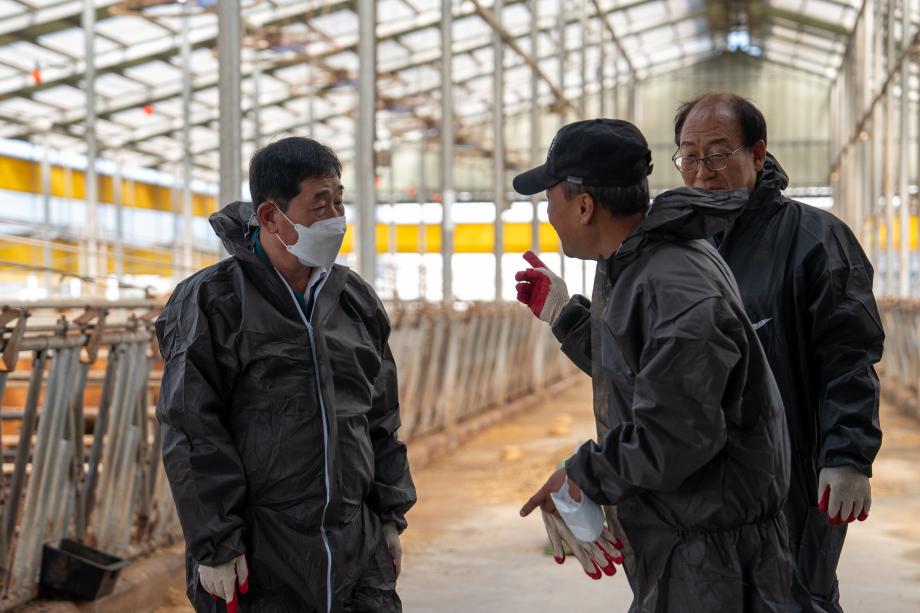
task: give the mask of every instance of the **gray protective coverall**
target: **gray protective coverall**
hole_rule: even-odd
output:
[[[334,265],[310,313],[303,313],[290,289],[277,272],[256,255],[248,221],[253,211],[251,204],[235,202],[211,216],[211,224],[232,256],[180,282],[155,326],[165,365],[157,415],[162,427],[164,462],[187,544],[187,590],[196,611],[223,611],[223,601],[215,602],[198,583],[198,563],[214,566],[245,554],[250,573],[248,594],[240,596],[240,610],[262,613],[348,611],[400,612],[393,567],[382,533],[382,523],[392,521],[404,529],[404,515],[416,500],[405,448],[395,435],[400,423],[396,370],[388,345],[389,321],[373,289],[349,269]]]
[[[599,370],[591,372],[592,354],[590,304],[583,296],[572,297],[553,328],[565,354],[606,388],[606,405],[596,407],[599,431],[607,431],[598,444],[589,441],[566,464],[567,475],[595,502],[617,506],[620,525],[635,554],[627,572],[634,596],[631,612],[700,611],[787,611],[793,569],[782,510],[789,483],[789,443],[780,395],[727,265],[704,239],[724,229],[737,216],[747,199],[747,192],[715,193],[682,188],[659,196],[649,214],[607,262],[606,303],[601,317]]]

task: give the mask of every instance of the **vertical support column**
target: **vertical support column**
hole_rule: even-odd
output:
[[[391,141],[389,156],[390,162],[388,172],[388,199],[390,207],[390,218],[388,226],[387,246],[388,258],[387,266],[388,282],[391,288],[391,295],[393,300],[399,300],[398,285],[397,247],[398,233],[396,218],[396,186],[395,173],[396,165],[395,161],[396,157],[396,146],[394,141]]]
[[[261,59],[257,56],[254,62],[252,78],[252,93],[251,97],[253,128],[253,141],[254,149],[257,150],[261,147],[262,138],[261,123],[261,117],[260,94],[262,71]]]
[[[867,234],[867,209],[870,199],[868,186],[869,182],[869,148],[867,140],[859,133],[854,160],[859,168],[858,175],[852,196],[854,200],[853,213],[854,229],[871,262],[871,236]],[[869,83],[871,71],[871,63],[869,58],[871,50],[871,0],[867,0],[863,15],[861,36],[859,36],[858,55],[855,77],[852,84],[855,99],[853,103],[854,118],[863,116],[867,106]]]
[[[565,0],[560,0],[557,17],[557,25],[559,36],[559,58],[558,63],[559,75],[559,88],[562,93],[563,97],[565,97],[566,64],[567,54],[566,28],[567,24],[566,13],[566,4]],[[567,123],[567,109],[564,99],[558,101],[559,109],[559,124],[560,128]],[[559,251],[560,257],[560,277],[565,279],[565,257],[560,243]]]
[[[872,230],[872,243],[873,263],[877,270],[881,270],[881,262],[885,260],[881,242],[881,230],[882,217],[879,205],[879,199],[884,191],[883,161],[884,129],[881,104],[877,104],[872,113],[872,128],[870,137],[871,149],[871,191],[868,203],[870,210],[870,223]],[[884,283],[885,275],[875,275],[876,292],[880,290],[879,285]]]
[[[885,130],[882,104],[876,104],[872,110],[872,129],[871,133],[872,153],[872,192],[869,204],[871,208],[871,222],[873,237],[873,244],[874,264],[877,270],[881,270],[883,262],[887,263],[881,244],[881,228],[883,216],[879,206],[879,200],[884,191],[883,159]],[[884,81],[884,70],[883,39],[876,27],[872,33],[873,56],[872,71],[872,87],[870,92],[873,97],[880,89]],[[871,4],[875,22],[881,28],[885,28],[882,12],[883,3],[877,0]],[[887,273],[880,275],[876,275],[875,280],[877,291],[881,289],[879,285],[884,283]]]
[[[910,175],[909,161],[910,157],[910,70],[912,59],[906,54],[902,62],[900,79],[901,85],[899,141],[900,147],[899,161],[900,227],[899,256],[899,294],[903,297],[910,296],[910,255],[909,251],[910,231],[910,195],[908,190]],[[910,0],[901,0],[902,28],[901,51],[906,53],[911,40]]]
[[[169,167],[172,172],[170,192],[170,211],[172,214],[172,248],[171,271],[174,284],[178,284],[184,277],[182,267],[183,252],[180,238],[182,225],[182,196],[184,189],[180,178],[182,166],[179,164]]]
[[[589,42],[588,39],[588,19],[587,0],[580,0],[580,73],[581,87],[580,118],[585,120],[588,116],[588,99],[587,76],[587,54]]]
[[[86,94],[86,117],[85,122],[86,156],[85,193],[87,212],[86,274],[92,279],[88,293],[93,296],[96,292],[97,286],[95,279],[99,274],[98,265],[98,241],[97,178],[95,162],[97,156],[95,94],[95,37],[96,11],[94,2],[84,1],[84,8],[82,16],[82,24],[85,46],[85,63],[84,86]]]
[[[598,117],[605,117],[607,108],[606,101],[607,92],[606,83],[606,37],[605,33],[606,29],[603,22],[604,15],[598,13],[599,24],[598,37],[599,60],[596,75],[596,79],[599,85],[598,100]]]
[[[567,52],[566,48],[567,44],[566,29],[567,24],[566,13],[566,4],[565,0],[560,0],[557,15],[557,27],[559,39],[558,56],[558,84],[564,98],[565,97],[566,67]],[[560,127],[564,126],[567,121],[567,108],[563,100],[558,100],[559,112],[559,123]]]
[[[192,177],[191,115],[191,54],[190,31],[190,15],[186,10],[182,18],[181,43],[182,80],[182,105],[183,127],[182,133],[183,163],[182,223],[182,277],[190,276],[193,266],[192,257],[192,191],[191,187]]]
[[[588,38],[588,0],[580,0],[580,20],[581,40],[580,61],[581,83],[581,119],[588,119],[588,113],[587,60]],[[582,294],[586,294],[587,274],[587,262],[581,259]],[[602,96],[603,89],[602,86],[597,96]]]
[[[358,216],[357,229],[358,272],[367,281],[376,288],[376,214],[377,196],[375,182],[375,160],[374,149],[376,137],[375,109],[376,85],[376,6],[374,0],[358,0],[359,31],[359,73],[358,82],[359,110],[355,148],[357,195],[355,203]]]
[[[124,274],[124,213],[122,183],[122,166],[120,157],[117,153],[114,159],[113,188],[113,205],[115,209],[115,232],[113,257],[114,261],[114,273],[117,279],[121,281]]]
[[[493,79],[493,141],[494,145],[493,158],[493,189],[495,210],[494,231],[495,287],[495,301],[499,303],[502,299],[503,284],[502,263],[504,252],[504,229],[502,219],[502,214],[505,208],[505,154],[504,131],[504,44],[498,31],[493,31],[493,58],[494,62]],[[492,9],[500,26],[502,26],[503,0],[496,0]]]
[[[240,0],[221,0],[218,4],[219,111],[220,157],[219,207],[237,200],[241,197],[241,74],[239,68],[241,64],[241,23]],[[227,254],[221,245],[220,253],[222,258]]]
[[[630,82],[628,90],[629,97],[628,104],[629,121],[635,124],[639,124],[639,112],[640,108],[638,103],[640,83],[635,78],[635,73],[630,73]]]
[[[872,210],[871,204],[873,196],[872,175],[872,146],[868,135],[860,135],[859,146],[860,189],[858,194],[857,219],[857,230],[862,239],[862,244],[870,261],[874,260],[873,248],[874,242],[871,230],[872,226],[871,218]]]
[[[530,83],[531,87],[530,132],[531,165],[535,166],[540,163],[540,133],[541,121],[539,95],[540,77],[536,69],[532,67]],[[538,42],[539,36],[539,0],[530,0],[531,24],[530,36],[531,40],[531,55],[535,58],[539,57],[539,46]],[[539,209],[540,195],[531,196],[532,209],[531,238],[531,249],[536,253],[540,253],[540,230]]]
[[[896,149],[895,144],[895,103],[894,90],[895,80],[891,79],[885,93],[885,142],[884,165],[885,215],[886,236],[885,249],[885,259],[886,263],[884,293],[888,295],[895,295],[895,266],[894,228],[895,164]],[[894,0],[886,3],[886,34],[885,73],[890,74],[894,67],[896,50],[894,36],[895,19]]]
[[[442,300],[446,303],[453,303],[452,259],[453,251],[453,232],[452,207],[455,196],[453,182],[454,142],[453,110],[452,53],[452,0],[441,0],[442,15],[441,24],[441,88],[441,146],[442,216]]]
[[[419,205],[418,250],[419,255],[418,286],[419,299],[425,300],[427,292],[427,270],[424,257],[427,251],[427,237],[424,213],[424,206],[427,196],[427,178],[424,133],[419,142],[419,169],[418,182],[416,192],[417,201]]]
[[[41,141],[42,153],[40,171],[42,193],[43,215],[43,224],[49,231],[52,225],[51,206],[51,173],[49,140],[49,131],[46,129]],[[44,247],[44,266],[46,270],[44,274],[45,286],[51,295],[52,281],[53,277],[50,270],[53,264],[52,253],[52,242],[49,236]]]
[[[619,48],[614,44],[611,49],[611,64],[613,69],[612,82],[612,100],[611,117],[616,118],[620,118],[619,89]]]
[[[317,90],[313,81],[315,77],[315,73],[313,65],[313,60],[311,57],[306,64],[306,69],[307,73],[306,80],[307,104],[306,118],[307,130],[307,134],[310,138],[315,139],[315,98]]]

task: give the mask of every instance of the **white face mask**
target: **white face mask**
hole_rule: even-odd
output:
[[[340,216],[318,221],[308,227],[291,221],[279,208],[279,213],[293,226],[298,235],[297,241],[292,245],[287,245],[276,232],[275,235],[291,254],[295,255],[301,264],[308,267],[328,268],[333,264],[340,250],[347,227],[345,217]]]

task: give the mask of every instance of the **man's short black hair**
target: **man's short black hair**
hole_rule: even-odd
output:
[[[311,139],[302,137],[288,137],[269,144],[258,151],[251,160],[249,170],[249,188],[253,204],[257,207],[263,202],[270,201],[274,203],[283,211],[287,210],[290,200],[300,192],[300,185],[305,179],[331,177],[341,177],[341,163],[332,149]]]
[[[587,186],[566,181],[562,182],[564,196],[567,201],[580,194],[588,194],[600,205],[607,209],[615,217],[628,217],[640,213],[644,215],[648,212],[650,200],[648,180],[644,179],[638,183],[627,187]]]
[[[675,144],[680,148],[680,137],[684,123],[692,110],[701,102],[712,103],[723,103],[732,108],[740,126],[744,146],[751,147],[762,139],[767,144],[767,128],[765,118],[759,109],[747,99],[730,92],[710,92],[690,101],[681,104],[675,117]]]

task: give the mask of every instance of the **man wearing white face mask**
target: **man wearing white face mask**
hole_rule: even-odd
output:
[[[187,593],[197,612],[227,611],[400,612],[402,607],[395,590],[401,555],[399,533],[406,527],[405,514],[416,500],[404,446],[395,435],[399,425],[396,370],[388,344],[389,320],[373,289],[355,273],[335,263],[345,232],[340,163],[332,150],[306,138],[286,138],[259,150],[250,164],[250,187],[253,203],[232,202],[209,219],[231,257],[180,283],[156,324],[165,373],[156,414],[162,425],[163,456],[187,544]]]

